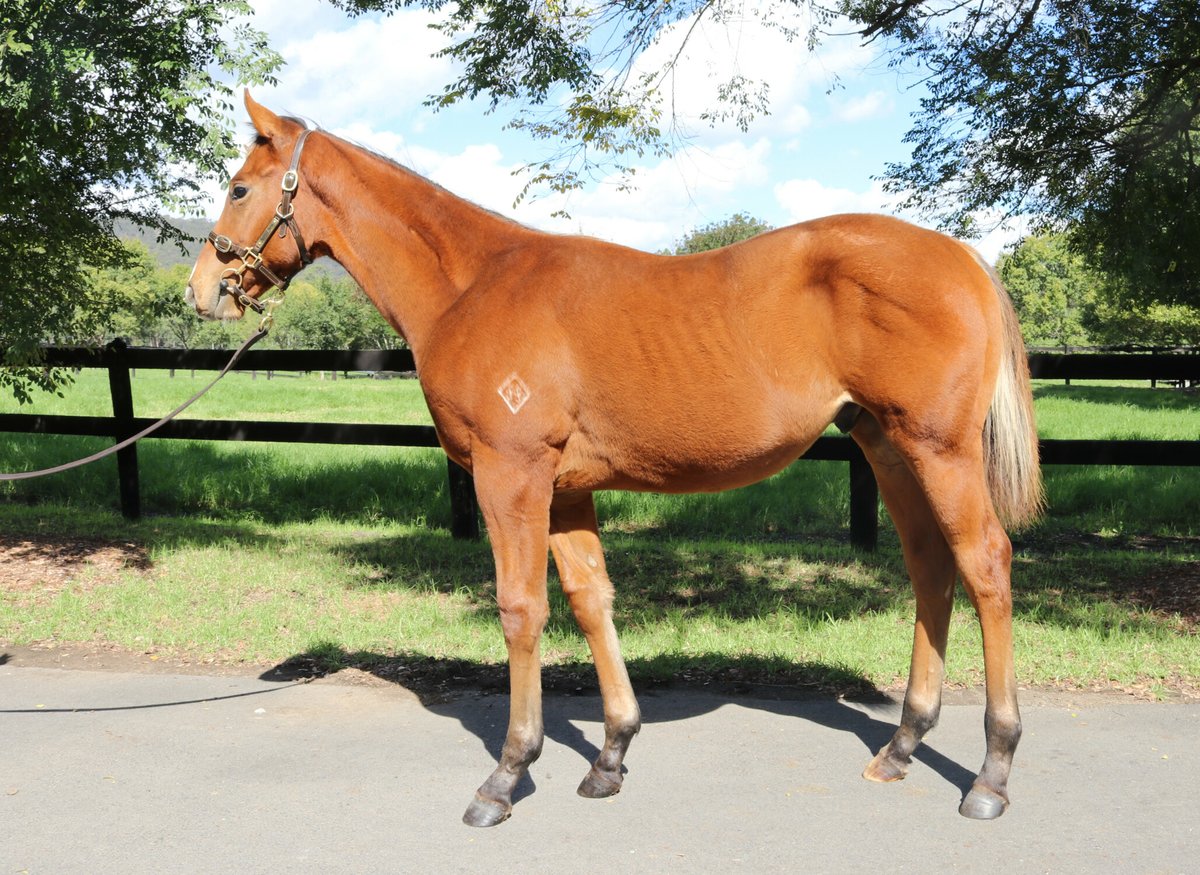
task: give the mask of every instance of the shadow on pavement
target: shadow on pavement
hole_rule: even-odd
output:
[[[636,677],[644,666],[632,659],[629,663],[642,713],[643,726],[691,719],[731,703],[809,722],[858,737],[866,752],[863,764],[891,739],[899,720],[899,705],[864,679],[828,665],[800,666],[827,685],[833,677],[838,687],[855,691],[847,698],[802,687],[716,680],[689,672],[682,681],[639,683]],[[367,654],[331,653],[326,648],[317,653],[299,654],[263,674],[260,679],[284,682],[333,674],[336,669],[322,667],[352,664],[381,679],[411,689],[428,711],[456,721],[481,741],[494,760],[499,760],[508,723],[507,671],[506,667],[420,657],[417,669],[407,658]],[[590,666],[555,666],[544,669],[544,728],[547,738],[579,754],[589,764],[601,753],[596,740],[589,740],[577,723],[603,721],[596,684],[582,675]],[[912,756],[965,795],[976,776],[972,771],[923,742]],[[514,794],[514,802],[529,795],[536,788],[528,775]],[[756,657],[748,657],[747,677],[760,668]],[[871,712],[887,716],[882,720]]]

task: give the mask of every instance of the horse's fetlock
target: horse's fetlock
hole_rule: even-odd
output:
[[[640,731],[641,726],[640,713],[632,716],[606,720],[606,734],[608,738],[628,744]]]
[[[940,705],[927,708],[920,708],[912,707],[906,704],[901,719],[901,726],[909,731],[917,742],[936,726],[940,715]]]
[[[1022,735],[1022,724],[1019,716],[1009,717],[989,712],[985,714],[985,733],[989,755],[993,752],[1006,759],[1011,759]]]
[[[510,737],[505,743],[501,756],[501,767],[514,774],[523,774],[528,767],[539,758],[542,752],[544,743],[544,736],[540,734],[532,737]]]

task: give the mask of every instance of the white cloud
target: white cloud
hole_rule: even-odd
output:
[[[272,37],[283,36],[290,39],[293,34],[309,33],[332,26],[347,19],[345,13],[335,9],[331,4],[314,0],[251,0],[250,4],[253,9],[256,26],[267,31]]]
[[[385,17],[347,18],[343,15],[317,30],[298,29],[290,25],[273,29],[271,19],[258,23],[270,32],[273,43],[288,63],[278,75],[279,85],[263,89],[259,100],[280,111],[297,111],[331,128],[371,119],[378,125],[429,113],[422,105],[425,98],[452,80],[454,67],[447,59],[434,57],[445,44],[445,38],[428,26],[438,19],[427,11],[402,9]],[[309,3],[296,3],[296,8],[309,9]]]
[[[633,190],[621,191],[615,177],[587,190],[534,202],[531,206],[546,211],[533,224],[549,230],[583,233],[642,249],[659,250],[677,239],[689,227],[721,219],[737,211],[747,209],[745,191],[764,185],[769,177],[767,165],[771,150],[769,140],[761,138],[752,142],[732,141],[708,148],[691,145],[669,159],[638,169]],[[548,213],[556,208],[569,210],[571,219],[551,219]]]
[[[812,114],[803,104],[795,104],[789,107],[784,107],[781,113],[777,110],[784,131],[790,133],[797,133],[811,126],[812,122]]]
[[[406,138],[397,132],[376,130],[364,122],[356,121],[339,128],[332,129],[332,133],[354,144],[363,146],[395,160],[405,161],[404,156],[407,152]]]
[[[857,192],[848,189],[828,186],[814,179],[792,179],[775,185],[773,191],[777,202],[791,222],[798,222],[836,213],[855,212],[897,213],[897,198],[884,192],[880,183],[874,181],[865,191]]]
[[[834,116],[837,120],[852,123],[867,120],[890,113],[893,109],[894,103],[884,91],[874,90],[865,94],[842,100],[832,100]]]
[[[865,191],[857,192],[842,188],[828,187],[813,179],[793,179],[775,186],[774,190],[777,201],[784,210],[790,222],[799,222],[837,213],[854,212],[882,213],[900,217],[927,227],[933,227],[930,222],[903,213],[899,206],[902,197],[884,192],[880,183],[874,182]],[[1027,218],[1019,217],[999,223],[996,217],[980,216],[980,226],[992,228],[977,239],[967,241],[982,254],[989,263],[994,263],[1002,250],[1018,241],[1028,233],[1030,223]]]
[[[350,125],[337,133],[397,160],[463,198],[535,228],[558,233],[581,233],[651,251],[667,246],[688,227],[715,221],[745,208],[744,191],[767,183],[770,145],[766,138],[748,142],[734,141],[710,148],[688,147],[672,158],[639,168],[634,189],[621,191],[616,176],[571,195],[554,194],[513,204],[525,183],[521,162],[511,161],[498,146],[488,143],[471,144],[451,153],[412,144],[395,134],[373,131],[361,125]],[[570,217],[553,215],[565,209]]]
[[[970,242],[993,265],[1003,249],[1012,245],[1028,234],[1031,226],[1031,221],[1029,217],[1018,217],[1008,220],[995,227],[977,240]]]
[[[478,144],[467,146],[457,154],[443,154],[432,150],[414,147],[411,151],[411,161],[404,162],[414,170],[461,197],[496,212],[516,218],[520,221],[528,221],[513,205],[523,185],[523,179],[514,174],[522,165],[506,162],[500,148],[492,144]]]

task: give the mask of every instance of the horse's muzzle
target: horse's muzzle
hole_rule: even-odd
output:
[[[193,308],[200,318],[211,321],[222,320],[232,320],[241,318],[243,311],[234,303],[225,303],[231,298],[227,292],[217,295],[210,308],[205,306],[199,298],[193,285],[189,283],[185,290],[184,298],[186,303]]]

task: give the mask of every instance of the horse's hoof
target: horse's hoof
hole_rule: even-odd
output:
[[[989,790],[974,785],[964,798],[959,808],[959,814],[972,819],[988,820],[997,818],[1002,815],[1009,805],[1008,800]]]
[[[904,779],[907,773],[906,765],[898,763],[888,755],[888,749],[884,748],[877,754],[863,771],[862,776],[867,780],[879,783],[890,783]]]
[[[467,825],[475,827],[489,827],[497,825],[508,819],[511,814],[511,805],[485,798],[477,794],[463,815],[463,822]]]
[[[582,781],[577,790],[578,795],[587,798],[605,798],[617,794],[621,788],[621,780],[615,781],[603,775],[593,767]]]

